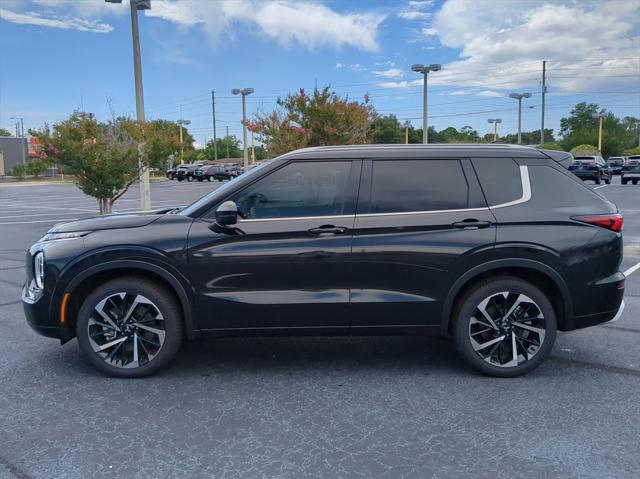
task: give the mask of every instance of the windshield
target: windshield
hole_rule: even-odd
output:
[[[215,189],[206,195],[195,201],[195,202],[181,210],[179,214],[187,216],[196,211],[204,205],[208,203],[214,195],[222,194],[229,189],[237,184],[238,178],[249,179],[259,173],[265,166],[271,162],[271,159],[255,166],[245,173],[225,183],[221,186]]]

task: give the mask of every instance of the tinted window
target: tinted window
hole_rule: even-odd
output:
[[[375,160],[372,164],[371,205],[370,209],[371,213],[381,213],[443,210],[467,208],[468,202],[468,186],[460,162],[455,160]]]
[[[318,162],[303,161],[291,163],[251,185],[233,198],[237,205],[241,216],[246,219],[278,218],[340,215],[345,213],[348,180],[352,162],[348,161]]]
[[[483,158],[473,160],[473,164],[479,179],[488,204],[493,206],[517,200],[522,197],[522,182],[519,168],[515,161],[509,158]]]
[[[542,166],[529,166],[530,181],[532,186],[532,198],[536,206],[540,208],[562,208],[573,207],[578,208],[596,204],[604,204],[603,200],[589,188],[584,186],[578,179],[577,181],[550,167]]]

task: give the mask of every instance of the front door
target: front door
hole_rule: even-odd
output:
[[[351,305],[354,327],[369,326],[439,326],[442,303],[453,281],[464,272],[461,267],[470,264],[469,257],[493,247],[495,239],[495,219],[488,209],[469,160],[449,159],[426,159],[373,160],[365,162],[361,192],[355,224],[353,242],[354,276],[351,297]]]
[[[349,281],[347,265],[351,254],[351,239],[361,162],[348,160],[317,161],[302,160],[291,162],[261,178],[226,200],[235,200],[241,217],[235,226],[239,234],[214,233],[208,228],[211,214],[195,221],[189,235],[189,264],[196,295],[196,319],[201,330],[234,329],[348,327]]]

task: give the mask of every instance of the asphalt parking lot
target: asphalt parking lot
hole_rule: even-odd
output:
[[[297,338],[209,340],[185,344],[173,366],[153,377],[140,380],[120,380],[102,377],[81,360],[75,340],[62,347],[56,341],[38,336],[25,323],[20,302],[25,250],[55,223],[94,214],[98,205],[71,185],[16,186],[0,184],[0,478],[101,477],[222,477],[226,478],[297,477],[536,478],[637,478],[640,463],[640,269],[627,278],[626,311],[618,322],[559,335],[551,358],[529,376],[505,380],[483,377],[463,366],[447,340],[436,338]],[[625,256],[622,269],[627,271],[640,262],[640,186],[620,185],[618,179],[597,191],[618,204],[625,216]],[[152,185],[153,207],[182,205],[211,190],[217,183],[160,182]],[[134,188],[116,204],[116,211],[136,211],[138,191]]]

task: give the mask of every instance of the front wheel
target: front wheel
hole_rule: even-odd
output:
[[[610,177],[606,179],[605,180],[605,184],[609,185],[610,183],[611,185],[611,177]]]
[[[129,279],[120,278],[109,281],[97,288],[84,300],[77,317],[76,332],[82,354],[91,365],[103,373],[114,377],[129,378],[143,377],[154,373],[166,366],[176,354],[181,344],[183,327],[182,313],[176,301],[168,290],[154,282],[142,279]]]
[[[207,179],[210,183],[212,181],[212,177],[210,176],[208,176]]]
[[[602,175],[599,173],[597,177],[594,180],[595,184],[601,184]]]
[[[626,185],[627,184],[627,180],[625,179],[621,179],[621,183],[622,185]]]
[[[639,184],[638,183],[638,181],[639,180],[636,179],[632,180],[632,184],[635,185]]]
[[[192,182],[193,181],[193,177],[191,176],[187,176],[187,180],[188,182]]]
[[[498,377],[514,377],[530,372],[542,363],[550,353],[555,340],[557,325],[555,312],[547,296],[533,285],[520,279],[505,277],[500,277],[481,282],[466,293],[459,302],[453,320],[453,332],[456,349],[464,361],[474,368],[487,375]]]

